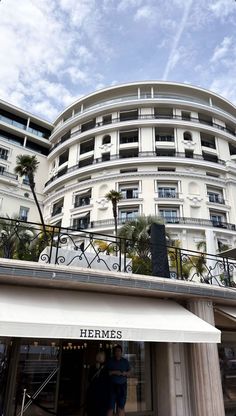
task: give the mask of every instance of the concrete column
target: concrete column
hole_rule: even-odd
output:
[[[192,389],[192,394],[193,414],[196,416],[224,416],[225,414],[222,388],[217,344],[209,343],[210,344],[200,343],[199,343],[189,345],[190,353],[190,362]],[[214,326],[214,318],[213,305],[211,301],[199,300],[189,302],[189,310],[202,319]]]

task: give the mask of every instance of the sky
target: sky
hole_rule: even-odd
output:
[[[147,80],[161,80],[182,82],[206,88],[218,93],[236,104],[236,0],[41,0],[0,0],[0,98],[50,121],[54,120],[60,111],[83,95],[108,86],[132,81]]]

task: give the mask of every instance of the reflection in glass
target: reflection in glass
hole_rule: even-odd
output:
[[[19,413],[21,406],[23,394],[23,390],[26,389],[27,396],[26,397],[25,406],[28,407],[24,412],[24,416],[46,416],[49,414],[47,410],[53,412],[56,408],[56,389],[58,365],[59,347],[57,341],[41,340],[24,340],[20,347],[17,375],[14,408],[14,416]],[[30,397],[34,398],[33,403],[29,405]]]
[[[232,342],[226,341],[228,342],[223,342],[219,348],[219,356],[221,377],[225,408],[226,416],[235,416],[236,412],[236,342]]]
[[[9,360],[10,348],[10,341],[1,339],[0,342],[0,413],[2,416],[3,412],[4,400],[6,391],[7,377],[7,373]]]
[[[143,411],[151,410],[151,380],[150,357],[150,349],[149,344],[141,342],[123,342],[123,354],[125,358],[127,358],[130,363],[131,369],[131,374],[128,380],[128,388],[127,395],[126,412],[130,412]]]

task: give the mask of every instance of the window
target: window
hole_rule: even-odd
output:
[[[220,176],[221,175],[210,172],[206,172],[206,176],[215,177],[215,178],[219,178]]]
[[[209,200],[209,202],[215,203],[224,204],[225,202],[223,198],[223,195],[221,191],[213,190],[208,190],[207,193]]]
[[[6,111],[2,109],[0,111],[0,120],[4,122],[5,123],[10,124],[20,129],[26,129],[27,121],[27,119],[22,118]]]
[[[57,176],[58,177],[60,177],[67,173],[68,168],[66,165],[65,167],[58,171]]]
[[[173,142],[175,141],[174,136],[174,129],[170,128],[163,128],[157,127],[159,128],[155,128],[155,140],[159,142]]]
[[[136,168],[131,168],[129,169],[120,169],[120,173],[122,174],[123,173],[134,173],[138,171],[138,169]]]
[[[121,192],[123,199],[134,199],[139,197],[139,184],[137,183],[132,183],[128,184],[120,184],[119,187],[119,192]]]
[[[138,119],[138,109],[134,109],[136,110],[129,110],[120,112],[120,121],[125,121]]]
[[[72,222],[72,228],[77,230],[80,229],[84,229],[89,227],[90,219],[90,212],[85,214],[83,214],[85,215],[78,218],[74,218]]]
[[[211,125],[212,125],[212,117],[207,115],[208,114],[205,114],[199,113],[198,116],[200,122],[204,124]]]
[[[134,148],[136,149],[124,149],[119,151],[119,157],[122,158],[127,158],[138,157],[138,152],[139,154],[138,148]]]
[[[102,142],[103,146],[105,144],[110,144],[111,140],[111,136],[109,135],[107,135],[103,137]]]
[[[0,158],[6,160],[8,159],[8,150],[3,148],[0,148]]]
[[[186,149],[185,152],[185,157],[188,158],[193,158],[194,156],[193,150]]]
[[[21,206],[20,208],[19,215],[19,219],[23,221],[27,221],[28,218],[29,208]]]
[[[58,215],[62,213],[62,210],[64,202],[64,198],[61,198],[60,200],[53,204],[52,214],[51,215],[53,216]]]
[[[226,226],[225,222],[226,218],[224,213],[210,212],[210,218],[214,227],[226,228]]]
[[[111,160],[110,159],[110,153],[109,152],[107,153],[103,153],[102,156],[102,160],[103,162]]]
[[[130,208],[125,208],[119,209],[118,214],[119,222],[122,223],[128,221],[134,220],[139,214],[139,207],[134,207]]]
[[[212,149],[216,149],[215,138],[214,136],[209,135],[201,133],[201,145],[205,147],[207,147]]]
[[[87,122],[81,125],[81,132],[87,131],[88,130],[94,128],[96,124],[96,120],[95,119],[91,119],[93,120],[90,120]]]
[[[163,107],[164,108],[158,107],[157,106],[154,110],[154,114],[156,118],[164,118],[169,119],[173,117],[173,108]]]
[[[156,152],[156,156],[161,157],[175,157],[175,149],[157,149]]]
[[[203,159],[206,161],[212,162],[214,163],[218,163],[218,159],[217,155],[213,155],[208,153],[203,152],[202,155],[203,155]]]
[[[94,139],[94,138],[81,143],[80,146],[80,154],[82,154],[92,151],[94,151]]]
[[[131,130],[133,131],[120,132],[120,144],[125,144],[138,142],[138,130]]]
[[[176,189],[175,187],[171,187],[165,186],[167,187],[163,186],[165,187],[158,187],[158,197],[161,198],[175,198],[179,197],[177,195]]]
[[[25,175],[22,182],[24,183],[22,184],[29,186],[30,182],[29,184],[29,180],[28,175]]]
[[[191,120],[191,113],[189,112],[183,111],[181,112],[182,118],[182,120],[189,121]]]
[[[112,115],[110,114],[111,115],[106,115],[102,117],[103,126],[104,125],[112,123]]]
[[[37,125],[37,124],[30,122],[30,124],[27,130],[33,134],[38,136],[41,137],[46,138],[48,139],[51,133],[50,130],[49,130]]]
[[[192,134],[188,132],[184,132],[184,136],[183,134],[184,140],[188,141],[192,141]]]
[[[5,167],[1,165],[0,166],[0,174],[3,175],[5,171]]]
[[[164,218],[165,222],[170,223],[179,223],[178,216],[179,213],[177,208],[172,209],[170,208],[159,208],[159,214]]]
[[[67,162],[69,157],[69,149],[68,149],[60,155],[59,156],[59,166]]]
[[[87,158],[80,161],[79,162],[79,168],[85,167],[89,165],[93,164],[94,160],[94,159],[93,155],[92,157]]]
[[[75,196],[75,200],[74,207],[80,207],[85,206],[90,204],[91,194],[91,190],[90,190],[87,192],[76,195]]]
[[[175,168],[165,167],[158,167],[158,171],[161,172],[174,172],[177,170]]]
[[[71,131],[70,130],[64,134],[61,138],[60,142],[62,143],[68,140],[71,136]]]

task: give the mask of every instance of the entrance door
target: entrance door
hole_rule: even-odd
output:
[[[8,373],[9,363],[11,348],[11,343],[9,339],[3,340],[5,339],[1,339],[0,342],[0,415],[4,414],[3,413],[4,406],[5,402],[6,390]]]
[[[100,344],[96,342],[67,341],[63,342],[61,363],[59,392],[58,409],[58,416],[84,416],[86,413],[86,395],[88,384],[90,366],[95,362],[96,353],[99,349]]]

